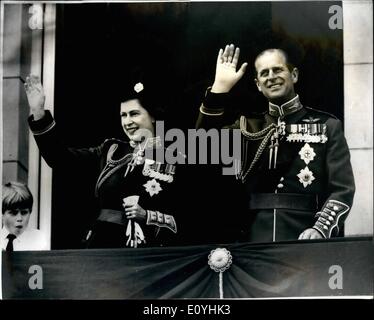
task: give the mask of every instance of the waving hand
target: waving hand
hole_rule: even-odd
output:
[[[30,108],[31,113],[34,115],[34,119],[37,120],[43,117],[44,115],[44,111],[45,95],[44,90],[41,83],[40,78],[34,75],[31,75],[26,78],[26,81],[24,85],[27,96],[28,101]]]
[[[229,92],[234,85],[241,79],[245,72],[248,63],[243,63],[237,72],[237,69],[236,71],[240,53],[240,50],[237,46],[236,50],[235,47],[232,43],[231,45],[226,45],[225,49],[220,49],[218,54],[216,68],[215,80],[211,91],[214,93],[222,93]]]

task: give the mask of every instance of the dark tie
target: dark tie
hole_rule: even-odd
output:
[[[6,247],[6,251],[14,251],[13,246],[13,242],[16,237],[14,234],[10,234],[6,237],[8,238],[8,243]]]

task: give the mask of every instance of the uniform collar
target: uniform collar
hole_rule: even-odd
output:
[[[274,117],[283,117],[285,116],[296,112],[303,108],[302,104],[300,102],[299,97],[297,94],[294,98],[285,103],[280,106],[269,102],[269,114]]]

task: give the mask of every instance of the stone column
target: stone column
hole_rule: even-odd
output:
[[[16,4],[4,4],[3,47],[3,98],[2,96],[3,113],[3,183],[10,180],[20,181],[26,183],[28,182],[28,134],[27,119],[29,112],[26,95],[23,88],[23,84],[21,79],[25,79],[25,75],[29,73],[30,68],[31,32],[24,23],[27,22],[28,6],[23,6]]]
[[[347,236],[373,234],[373,32],[373,4],[371,0],[348,0],[343,2],[344,53],[344,86],[345,108],[345,135],[351,151],[351,158],[354,171],[356,186],[356,193],[353,206],[350,214],[346,221],[345,232]]]

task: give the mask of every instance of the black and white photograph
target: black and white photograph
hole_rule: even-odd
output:
[[[165,303],[163,308],[150,304],[138,311],[144,316],[192,317],[207,314],[231,315],[229,300],[316,299],[352,299],[373,300],[374,290],[373,199],[373,0],[331,1],[1,1],[0,93],[2,201],[0,298],[4,300],[81,300],[212,299],[218,303],[213,311],[201,304],[183,308]]]

